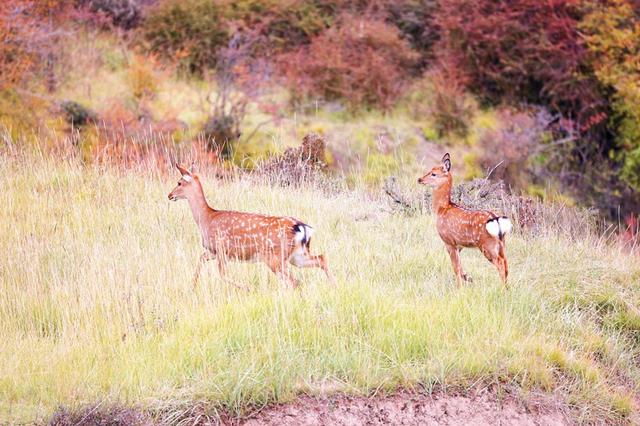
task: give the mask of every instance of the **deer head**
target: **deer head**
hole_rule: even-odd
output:
[[[452,179],[450,172],[451,166],[450,156],[447,152],[443,157],[440,165],[434,167],[422,177],[418,179],[418,184],[428,185],[433,188],[437,188],[445,184],[451,183]]]
[[[199,189],[196,182],[198,180],[198,176],[193,174],[188,170],[178,164],[176,164],[177,169],[181,172],[181,177],[176,186],[168,195],[169,200],[174,201],[182,199],[187,199],[197,194]]]

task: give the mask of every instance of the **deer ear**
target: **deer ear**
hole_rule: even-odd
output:
[[[195,161],[192,161],[190,169],[190,173],[193,174],[198,172]]]
[[[449,172],[451,168],[451,162],[449,153],[447,153],[443,156],[442,161],[445,171]]]
[[[186,169],[179,164],[176,163],[176,166],[178,170],[179,170],[183,177],[184,176],[191,176],[191,173]]]

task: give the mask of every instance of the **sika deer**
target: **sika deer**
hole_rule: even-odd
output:
[[[512,231],[512,224],[506,216],[499,216],[489,211],[469,210],[452,203],[450,198],[452,185],[451,164],[450,157],[448,153],[442,157],[442,164],[434,167],[426,174],[417,180],[419,184],[429,185],[433,188],[432,205],[437,218],[436,223],[438,233],[445,244],[451,259],[456,276],[456,280],[459,286],[462,280],[471,281],[470,277],[462,270],[459,253],[462,247],[477,247],[497,269],[504,284],[506,285],[508,270],[505,248],[504,236]]]
[[[225,280],[226,264],[228,259],[244,261],[263,261],[277,275],[293,287],[297,287],[298,283],[289,272],[287,262],[299,267],[318,267],[323,269],[328,278],[332,280],[324,255],[310,255],[310,239],[314,228],[290,217],[277,217],[231,211],[216,210],[210,207],[205,198],[199,177],[179,165],[176,165],[182,176],[177,185],[167,197],[173,201],[187,199],[195,221],[199,229],[205,251],[201,256],[197,265],[193,284],[197,284],[202,265],[209,260],[216,259],[221,277]]]

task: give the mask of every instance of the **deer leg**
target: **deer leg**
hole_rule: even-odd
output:
[[[502,274],[501,276],[503,281],[505,285],[506,286],[508,274],[508,267],[507,260],[505,252],[504,242],[501,242],[500,246],[499,255],[503,265]]]
[[[219,274],[222,280],[242,290],[248,290],[247,286],[241,283],[235,281],[228,278],[227,273],[227,262],[225,256],[221,254],[217,256],[217,261]]]
[[[213,254],[209,251],[205,251],[200,257],[198,261],[193,279],[193,284],[194,288],[197,285],[202,268],[205,262],[214,258]]]
[[[298,267],[303,268],[307,268],[314,267],[321,268],[325,273],[329,281],[335,283],[335,279],[329,271],[325,257],[322,255],[311,255],[308,250],[298,249],[292,255],[289,260],[290,263]]]
[[[472,283],[473,281],[473,279],[462,269],[461,262],[459,262],[460,266],[460,270],[462,279],[467,282]],[[458,257],[461,250],[461,248],[458,248],[457,250],[458,252]]]
[[[499,273],[502,281],[506,286],[507,270],[507,266],[502,243],[498,241],[491,241],[480,248],[482,252],[489,261],[495,266]]]
[[[279,278],[290,286],[294,289],[298,287],[298,283],[296,279],[292,276],[286,264],[283,260],[281,256],[274,256],[266,262],[268,266]]]
[[[452,245],[446,244],[446,248],[449,253],[454,271],[455,272],[457,285],[460,286],[462,280],[466,280],[466,275],[462,271],[459,255],[459,251],[457,247]]]

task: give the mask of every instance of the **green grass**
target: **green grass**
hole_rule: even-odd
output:
[[[505,382],[556,393],[572,405],[578,421],[627,421],[635,416],[639,374],[636,366],[638,317],[640,260],[591,240],[570,242],[550,232],[545,236],[514,235],[508,239],[511,290],[504,290],[493,267],[475,250],[464,250],[461,259],[475,283],[456,289],[449,261],[430,216],[389,215],[383,201],[363,191],[333,192],[310,188],[294,189],[273,188],[242,180],[224,183],[204,176],[204,189],[214,207],[295,216],[316,227],[313,249],[326,254],[338,284],[330,285],[320,270],[294,270],[303,283],[300,292],[287,289],[261,264],[234,264],[231,269],[234,279],[252,284],[250,293],[239,292],[219,279],[213,263],[207,266],[198,289],[192,289],[191,278],[200,249],[199,237],[186,203],[170,203],[166,196],[177,180],[172,171],[167,175],[80,166],[75,162],[0,154],[0,236],[0,398],[0,423],[45,420],[60,404],[74,408],[87,403],[118,403],[165,410],[199,400],[240,413],[249,404],[291,400],[298,392],[342,391],[364,393],[376,389],[436,385],[470,386],[478,382]]]

